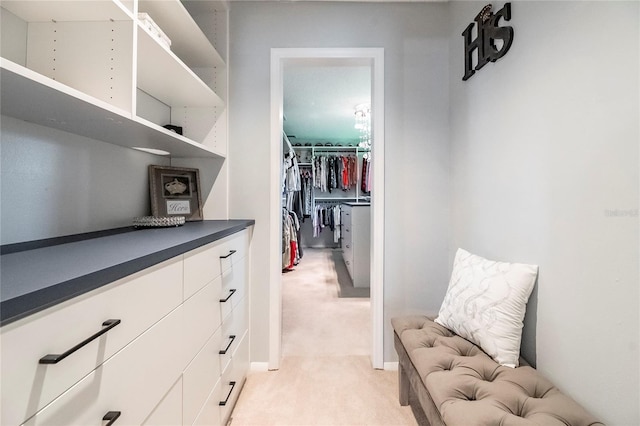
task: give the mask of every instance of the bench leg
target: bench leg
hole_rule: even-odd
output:
[[[401,406],[405,406],[409,405],[409,401],[410,383],[408,378],[401,364],[399,364],[398,369],[399,394],[399,402]]]

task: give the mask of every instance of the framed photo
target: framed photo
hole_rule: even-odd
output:
[[[187,221],[199,221],[203,220],[200,182],[198,169],[190,168],[150,165],[149,170],[150,195],[152,216],[184,216]]]

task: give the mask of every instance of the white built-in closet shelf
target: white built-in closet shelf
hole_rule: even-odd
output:
[[[22,120],[126,147],[137,147],[161,149],[176,157],[224,157],[211,147],[200,144],[123,110],[5,59],[0,57],[1,104],[0,109],[2,114]]]

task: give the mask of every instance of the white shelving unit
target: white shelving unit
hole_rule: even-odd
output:
[[[328,155],[332,154],[339,155],[355,155],[358,159],[357,163],[358,167],[358,182],[353,189],[346,192],[340,189],[334,189],[332,193],[319,192],[319,190],[314,188],[312,192],[312,209],[318,203],[364,202],[370,201],[370,195],[363,194],[360,187],[360,181],[362,170],[362,157],[368,150],[355,146],[293,146],[295,152],[299,154],[299,158],[303,158],[307,157],[311,159],[317,155]],[[312,168],[312,162],[299,162],[300,167]],[[306,151],[307,156],[300,155]]]
[[[208,39],[180,0],[151,1],[147,0],[29,1],[4,0],[0,3],[2,15],[2,45],[0,63],[1,114],[122,146],[160,149],[175,157],[225,158],[227,149],[226,96],[226,61]],[[138,21],[137,12],[147,13],[172,41],[170,49],[161,43]],[[206,13],[227,14],[225,2],[208,2]],[[183,127],[183,136],[163,128],[166,123]],[[226,44],[226,25],[219,38]]]

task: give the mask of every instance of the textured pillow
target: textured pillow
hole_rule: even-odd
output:
[[[523,322],[527,302],[536,280],[538,267],[533,265],[492,261],[470,253],[462,249],[458,249],[455,258],[450,282],[443,302],[435,322],[449,329],[464,338],[478,345],[499,364],[510,367],[518,367]]]

